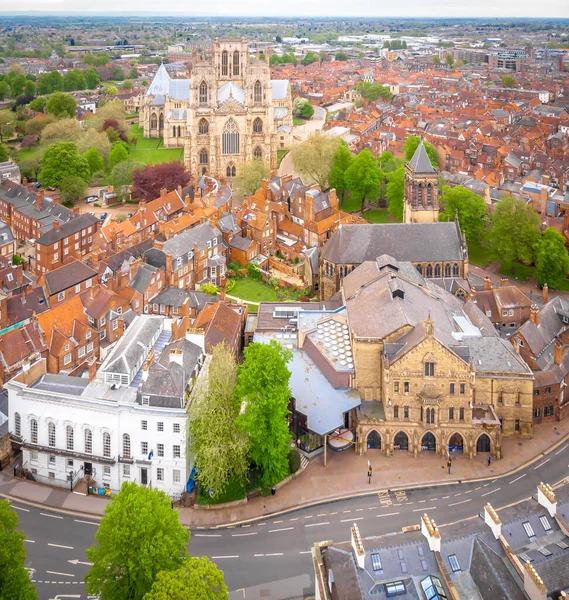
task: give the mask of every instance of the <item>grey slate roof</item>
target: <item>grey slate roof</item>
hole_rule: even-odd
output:
[[[3,246],[12,242],[15,240],[14,236],[9,226],[4,221],[0,221],[0,246]]]
[[[452,222],[440,223],[341,225],[322,249],[322,258],[336,264],[359,264],[365,261],[373,261],[382,254],[389,254],[399,261],[421,262],[434,261],[462,261],[467,254],[458,225]]]
[[[431,173],[435,172],[435,171],[427,153],[422,139],[408,165],[417,173]]]
[[[465,337],[462,342],[469,347],[471,356],[475,365],[475,369],[477,373],[490,372],[507,372],[512,374],[517,373],[530,375],[531,371],[514,349],[510,342],[499,337],[485,337],[475,338]]]
[[[140,293],[144,293],[148,287],[150,283],[151,279],[156,273],[159,269],[151,265],[146,263],[142,263],[136,273],[133,279],[129,283],[129,287]]]
[[[71,219],[59,227],[59,229],[52,228],[48,231],[39,237],[36,243],[42,245],[48,246],[67,237],[75,234],[90,226],[98,224],[99,220],[96,216],[88,214],[83,214]]]
[[[40,379],[31,386],[36,389],[48,391],[79,396],[81,395],[89,383],[87,378],[67,376],[67,375],[44,374]]]
[[[85,264],[80,261],[75,261],[62,266],[55,270],[45,274],[45,280],[49,295],[53,295],[93,277],[97,276],[97,272]]]

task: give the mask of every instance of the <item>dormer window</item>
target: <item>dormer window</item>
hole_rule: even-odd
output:
[[[182,262],[182,257],[178,257],[176,263],[177,266],[181,266]]]

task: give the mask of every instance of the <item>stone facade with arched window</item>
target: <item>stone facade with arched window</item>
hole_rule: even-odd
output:
[[[285,80],[271,80],[268,62],[250,56],[247,40],[216,40],[209,61],[195,64],[190,79],[172,79],[162,64],[147,92],[140,110],[140,123],[146,137],[163,137],[165,148],[183,147],[185,167],[194,175],[202,175],[204,167],[210,175],[225,177],[229,173],[239,174],[240,164],[259,157],[272,169],[276,168],[278,140],[292,125],[292,100],[289,82]],[[233,128],[230,143],[226,134],[229,122]],[[201,161],[205,148],[208,158],[207,165]]]

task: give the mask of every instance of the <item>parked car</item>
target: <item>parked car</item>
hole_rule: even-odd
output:
[[[97,202],[98,198],[97,196],[89,196],[85,198],[85,202],[88,203],[92,203]]]
[[[41,188],[41,183],[37,182],[36,182],[32,184],[34,185],[33,186],[37,189]]]
[[[104,221],[108,215],[108,213],[107,212],[103,212],[100,216],[100,220]]]

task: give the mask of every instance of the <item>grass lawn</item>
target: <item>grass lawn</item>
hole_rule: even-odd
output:
[[[275,291],[266,285],[262,283],[249,279],[241,279],[236,281],[235,285],[231,291],[227,294],[241,299],[256,302],[267,301],[272,302],[276,302],[278,299]],[[249,306],[249,312],[255,312],[255,306]]]
[[[556,287],[551,286],[551,289],[556,289],[556,290],[569,292],[569,281],[568,279],[564,279],[559,285],[555,286]]]
[[[295,117],[293,117],[293,125],[296,126],[300,126],[304,125],[306,121],[302,119]]]
[[[503,275],[514,278],[520,281],[524,282],[531,278],[533,275],[534,268],[532,266],[524,265],[520,263],[515,263],[510,270],[501,267],[498,272]]]
[[[289,149],[284,149],[280,150],[277,150],[277,168],[281,166],[280,165],[283,159],[289,151]]]
[[[37,155],[41,154],[43,149],[38,145],[26,148],[19,150],[15,151],[14,158],[18,161],[22,161],[20,160],[31,158]]]
[[[246,483],[232,478],[227,484],[224,491],[212,498],[209,495],[208,490],[202,490],[200,487],[200,494],[197,502],[202,505],[212,505],[235,501],[245,498],[246,492]]]
[[[130,159],[139,162],[146,164],[157,164],[166,162],[183,161],[183,148],[173,148],[163,149],[163,138],[143,138],[143,130],[139,127],[138,123],[131,123],[128,134],[129,138],[136,137],[138,142],[135,146],[131,144],[131,150]]]
[[[361,210],[361,200],[353,197],[350,193],[346,193],[344,197],[343,201],[340,205],[340,209],[346,212],[356,212]]]
[[[370,209],[364,216],[365,219],[371,223],[389,223],[402,222],[394,217],[388,213],[387,209]]]
[[[482,267],[486,267],[491,261],[491,257],[489,249],[484,248],[477,242],[468,242],[468,251],[469,261],[472,263]]]

